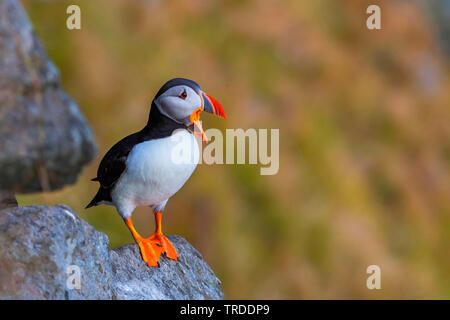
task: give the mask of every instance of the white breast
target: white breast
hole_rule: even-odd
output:
[[[111,193],[114,205],[122,207],[128,207],[132,210],[138,206],[145,206],[156,205],[167,200],[181,188],[189,178],[195,169],[199,161],[199,151],[197,142],[194,135],[185,130],[178,130],[173,135],[168,137],[144,142],[136,145],[128,155],[126,171],[122,175]]]

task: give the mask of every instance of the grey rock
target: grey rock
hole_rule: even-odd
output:
[[[43,206],[34,206],[13,208],[0,211],[0,299],[111,299],[111,284],[112,278],[107,237],[82,220],[68,207],[61,205],[55,207]],[[73,272],[71,266],[78,266],[81,277],[80,290],[74,289],[67,285],[68,278]]]
[[[58,70],[48,58],[26,15],[21,6],[16,0],[0,0],[0,189],[18,193],[23,193],[58,189],[67,184],[74,183],[83,166],[96,156],[96,148],[92,133],[77,105],[60,87]]]
[[[220,282],[197,250],[179,236],[168,236],[179,253],[179,261],[170,260],[163,256],[160,260],[160,267],[149,267],[142,261],[137,244],[129,245],[110,251],[106,235],[97,231],[83,220],[66,205],[52,206],[33,206],[4,209],[0,211],[0,299],[223,299]],[[78,266],[80,273],[80,289],[70,287],[73,276],[73,266]]]
[[[111,252],[112,267],[114,275],[113,288],[114,296],[118,299],[131,299],[135,300],[152,299],[158,300],[175,299],[179,300],[182,299],[223,299],[224,297],[219,280],[197,250],[190,245],[185,239],[179,236],[172,235],[168,237],[176,249],[179,255],[178,261],[171,260],[163,256],[160,260],[160,264],[159,268],[150,268],[146,266],[142,259],[137,244],[129,245],[116,249]]]

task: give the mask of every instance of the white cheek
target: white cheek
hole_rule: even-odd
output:
[[[187,113],[186,107],[184,104],[184,100],[181,100],[179,97],[168,96],[162,97],[155,102],[160,112],[164,115],[179,123],[183,123]]]
[[[187,107],[187,114],[184,119],[184,121],[185,125],[189,125],[191,124],[190,115],[197,109],[202,106],[202,102],[200,98],[197,94],[191,94],[191,96],[186,99],[185,104]]]
[[[197,109],[198,108],[202,106],[202,102],[200,96],[195,93],[193,95],[192,93],[190,97],[189,98],[189,103],[192,109],[192,111],[191,113]]]
[[[171,97],[171,98],[167,106],[171,113],[175,115],[177,119],[183,119],[190,114],[189,111],[190,111],[189,104],[187,101],[182,99],[178,97]]]
[[[190,122],[189,117],[195,110],[201,106],[201,101],[200,97],[196,94],[191,92],[185,100],[175,96],[168,96],[162,97],[156,101],[156,103],[161,113],[167,116],[173,120],[182,123],[189,124]]]

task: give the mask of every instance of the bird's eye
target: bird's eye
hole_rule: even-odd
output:
[[[186,99],[187,97],[187,91],[184,89],[182,93],[180,93],[179,97],[183,99]]]

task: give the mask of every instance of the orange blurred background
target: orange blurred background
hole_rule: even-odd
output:
[[[100,154],[84,171],[76,184],[57,192],[19,196],[19,205],[66,203],[98,230],[107,234],[112,248],[134,241],[113,207],[100,206],[84,211],[99,185],[88,180],[95,176],[100,159],[111,146],[123,137],[139,130],[146,124],[151,101],[161,85],[172,77],[186,77],[196,81],[222,104],[228,116],[227,121],[207,115],[202,116],[204,128],[280,128],[280,171],[274,176],[261,176],[258,165],[200,165],[186,185],[169,201],[165,211],[163,226],[165,233],[182,235],[199,250],[221,280],[228,299],[407,298],[450,298],[450,110],[449,53],[444,50],[449,40],[439,21],[424,1],[334,1],[263,0],[205,1],[111,0],[57,1],[26,0],[22,1],[50,57],[60,69],[63,87],[77,102],[94,130]],[[145,235],[153,233],[153,215],[150,208],[139,208],[134,213],[136,228]],[[81,7],[82,30],[66,29],[66,6],[76,3]],[[366,9],[371,3],[381,6],[381,30],[371,31],[366,28]],[[381,268],[381,290],[368,290],[366,268],[373,263]]]

